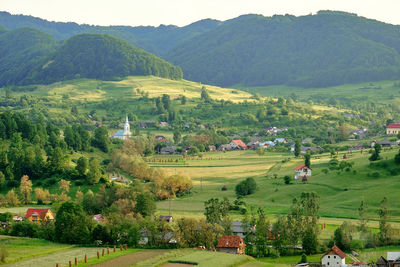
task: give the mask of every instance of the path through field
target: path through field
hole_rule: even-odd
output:
[[[124,267],[128,267],[134,265],[134,264],[162,254],[168,252],[168,250],[143,250],[145,251],[140,251],[109,260],[95,265],[92,265],[92,267],[108,267],[113,266]]]
[[[43,256],[36,257],[21,261],[13,263],[3,265],[1,266],[8,267],[54,267],[58,262],[62,266],[68,266],[69,261],[73,262],[75,257],[80,261],[84,259],[84,255],[87,254],[88,258],[95,257],[100,248],[85,248],[77,248],[69,249],[64,251]]]

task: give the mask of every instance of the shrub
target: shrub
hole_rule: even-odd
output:
[[[285,184],[290,184],[291,180],[290,176],[286,175],[285,177],[284,175],[284,180]]]
[[[221,191],[227,191],[227,187],[224,185],[221,189]]]
[[[252,194],[256,191],[257,187],[257,185],[254,179],[252,178],[247,178],[246,180],[242,181],[236,185],[235,191],[238,196],[244,196]]]

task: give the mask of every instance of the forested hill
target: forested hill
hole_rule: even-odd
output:
[[[342,84],[393,79],[400,79],[400,27],[360,17],[354,14],[332,11],[321,11],[317,14],[297,17],[288,15],[282,16],[265,17],[260,15],[246,15],[226,21],[202,20],[183,27],[161,25],[157,27],[143,26],[139,27],[121,26],[102,27],[69,23],[51,22],[30,16],[12,15],[6,12],[0,12],[0,25],[12,29],[20,27],[34,27],[52,35],[59,40],[63,40],[79,33],[106,33],[125,40],[129,43],[155,54],[181,67],[186,79],[224,86],[240,85],[247,86],[263,86],[283,84],[307,87],[323,87]]]
[[[151,54],[129,44],[125,41],[108,35],[98,34],[83,34],[75,36],[60,44],[52,36],[33,29],[21,28],[16,30],[0,32],[0,85],[21,85],[39,83],[48,83],[81,77],[100,79],[112,79],[132,75],[152,75],[172,79],[182,79],[182,70]]]
[[[12,31],[8,31],[3,28],[0,28],[0,86],[11,84],[16,84],[23,80],[27,80],[33,68],[38,65],[42,58],[54,52],[58,42],[50,35],[46,34],[34,29],[26,28],[20,28]]]
[[[240,20],[224,24],[213,30],[188,41],[173,49],[168,55],[167,59],[182,68],[186,79],[225,86],[239,84],[251,86],[259,86],[283,84],[307,87],[322,87],[341,84],[389,79],[398,79],[400,75],[400,26],[394,26],[356,16],[348,13],[326,11],[313,15],[297,17],[287,15],[270,17],[256,16],[247,16]]]
[[[182,73],[181,69],[139,48],[133,46],[124,41],[108,35],[98,34],[81,34],[73,37],[66,41],[56,52],[45,59],[42,65],[37,66],[34,72],[33,80],[45,83],[49,83],[61,80],[66,80],[80,77],[100,79],[109,79],[115,77],[122,77],[130,75],[152,75],[172,79],[182,79]]]

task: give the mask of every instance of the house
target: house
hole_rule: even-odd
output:
[[[243,240],[240,236],[226,235],[225,235],[220,238],[217,246],[217,250],[221,252],[224,252],[234,254],[244,254],[245,252],[245,244]]]
[[[117,131],[112,137],[118,139],[126,140],[132,136],[132,134],[130,130],[130,126],[128,118],[128,116],[126,116],[126,120],[124,124],[124,129],[122,130]]]
[[[321,261],[322,267],[340,267],[345,265],[345,260],[346,254],[342,251],[335,245],[330,249],[330,250],[323,255]]]
[[[376,140],[371,142],[370,145],[371,149],[372,148],[374,147],[376,143],[381,145],[383,147],[387,147],[398,146],[398,143],[396,142],[392,142],[385,139],[386,140],[380,141],[376,141]]]
[[[287,143],[287,139],[285,138],[276,138],[274,141],[275,144],[279,144],[278,143],[282,144],[286,144]]]
[[[232,140],[229,144],[232,148],[233,149],[239,150],[243,150],[247,149],[247,145],[241,140],[240,139],[238,140]]]
[[[144,129],[148,128],[148,127],[147,123],[143,122],[139,122],[139,127],[140,129]]]
[[[389,263],[382,255],[377,261],[375,265],[377,266],[375,267],[389,267]]]
[[[160,122],[159,127],[164,128],[169,126],[170,125],[166,122]]]
[[[160,153],[161,154],[167,155],[168,154],[176,154],[176,147],[174,146],[169,146],[161,148]]]
[[[30,221],[33,222],[40,224],[43,222],[48,221],[54,221],[55,217],[53,213],[52,213],[50,209],[35,209],[29,208],[27,211],[25,216],[24,217]]]
[[[155,136],[155,139],[158,141],[163,142],[167,142],[167,141],[166,137],[160,135],[156,135],[158,136]]]
[[[173,217],[171,216],[166,216],[160,215],[159,217],[159,221],[165,221],[169,223],[173,222]]]
[[[396,135],[400,133],[400,124],[392,123],[394,124],[389,124],[386,129],[386,134],[389,135]]]
[[[103,222],[103,218],[101,214],[97,214],[93,216],[93,220],[94,220],[98,223],[102,223]]]
[[[259,143],[254,147],[256,148],[260,147],[263,148],[274,147],[275,145],[276,144],[272,141],[267,141]]]
[[[304,139],[303,139],[301,143],[303,144],[312,143],[314,139],[315,138],[306,138]]]
[[[229,144],[223,144],[218,147],[218,151],[228,151],[232,150],[232,146]]]
[[[209,152],[213,152],[217,151],[216,147],[213,145],[209,145],[208,148]]]
[[[387,260],[389,264],[389,267],[399,267],[400,265],[400,252],[387,252]]]
[[[294,168],[295,176],[294,174],[294,179],[302,179],[304,177],[309,178],[307,177],[311,177],[312,173],[312,169],[308,167],[304,164],[301,164]]]
[[[13,216],[13,221],[16,222],[20,222],[24,219],[22,217],[16,214],[14,215]]]
[[[245,236],[245,232],[243,224],[241,221],[233,221],[232,224],[232,231],[233,235],[240,236],[238,237],[244,238]]]

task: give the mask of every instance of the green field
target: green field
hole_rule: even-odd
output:
[[[355,103],[370,101],[374,101],[380,104],[398,104],[400,99],[400,87],[394,84],[399,82],[397,81],[380,81],[371,83],[369,82],[353,84],[348,84],[324,88],[304,88],[280,85],[263,87],[247,87],[235,86],[235,88],[241,89],[253,93],[257,93],[263,96],[282,97],[292,96],[294,95],[298,100],[303,101],[311,100],[316,101],[326,101],[333,97],[334,98],[340,101],[352,101]]]
[[[212,197],[227,198],[233,201],[235,197],[234,187],[240,181],[248,177],[254,177],[258,186],[258,191],[254,194],[244,198],[246,204],[254,206],[262,206],[270,216],[275,218],[276,214],[288,212],[292,199],[305,191],[316,191],[321,198],[321,205],[320,214],[327,223],[340,224],[343,219],[358,219],[357,209],[362,198],[368,203],[368,214],[371,220],[376,220],[380,201],[386,196],[389,200],[391,220],[395,222],[400,222],[400,203],[396,201],[400,184],[399,175],[391,176],[383,169],[376,169],[369,167],[369,155],[366,150],[362,155],[359,151],[349,155],[348,161],[355,162],[352,171],[329,171],[326,175],[322,170],[327,168],[330,155],[325,154],[312,158],[313,175],[307,183],[292,180],[291,185],[286,185],[282,179],[285,174],[293,177],[293,168],[304,161],[287,154],[269,152],[262,156],[258,156],[255,151],[233,151],[224,153],[220,152],[204,154],[203,158],[192,158],[181,161],[159,162],[176,156],[157,156],[151,164],[155,167],[161,167],[172,173],[183,173],[191,176],[194,184],[193,192],[190,196],[170,201],[158,202],[159,213],[168,213],[171,206],[172,215],[181,216],[189,215],[201,217],[204,212],[204,201]],[[393,150],[382,151],[382,159],[392,159],[397,151]],[[379,172],[379,179],[370,175],[375,172]],[[228,191],[220,191],[223,185],[228,187]],[[343,154],[339,154],[338,159],[341,160]],[[238,213],[234,218],[241,218]],[[370,226],[377,227],[376,223]]]

